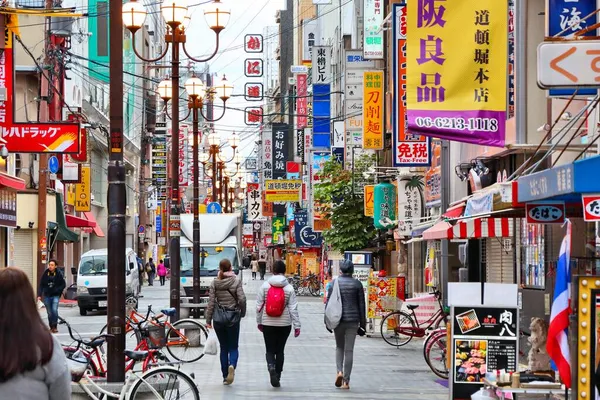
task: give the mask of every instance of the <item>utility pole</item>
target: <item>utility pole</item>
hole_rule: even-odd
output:
[[[108,333],[115,336],[108,341],[107,382],[125,382],[125,358],[123,354],[125,347],[125,284],[124,280],[126,264],[125,252],[126,234],[125,216],[126,212],[126,195],[125,172],[123,156],[123,47],[122,6],[122,0],[110,0],[109,7],[109,20],[111,21],[109,33],[110,62],[109,66],[110,86],[110,109],[109,114],[110,124],[108,178],[108,263],[111,267],[108,274],[108,313],[107,317]]]

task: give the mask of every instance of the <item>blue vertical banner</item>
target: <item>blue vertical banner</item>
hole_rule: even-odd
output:
[[[554,36],[560,33],[559,37],[568,37],[580,31],[597,23],[597,14],[583,20],[587,16],[597,9],[597,0],[547,0],[548,6],[546,12],[547,16],[548,36]],[[571,96],[575,91],[575,89],[552,89],[548,91],[550,96]],[[595,96],[598,90],[586,88],[577,90],[577,95],[588,96]],[[597,29],[593,29],[587,33],[583,36],[591,37],[596,36]]]
[[[298,248],[313,247],[321,247],[323,240],[322,236],[320,232],[314,232],[309,224],[307,210],[297,210],[295,213],[295,227],[296,245]]]
[[[342,166],[343,169],[344,167],[344,147],[332,147],[332,151],[331,153],[333,158],[337,160]]]
[[[331,84],[313,84],[313,147],[329,149],[331,145],[330,123],[331,119],[331,98]]]

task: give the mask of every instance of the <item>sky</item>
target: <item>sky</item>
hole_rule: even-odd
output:
[[[245,54],[243,47],[245,34],[262,34],[264,27],[276,25],[275,20],[276,11],[280,8],[281,1],[273,0],[222,0],[231,10],[231,17],[226,29],[221,33],[219,53],[209,62],[211,73],[218,73],[219,79],[225,74],[228,80],[234,84],[234,96],[227,101],[227,107],[243,110],[246,106],[253,106],[257,103],[246,102],[243,97],[238,95],[243,95],[244,84],[248,81],[244,74],[244,59],[257,56]],[[186,45],[188,52],[193,56],[205,56],[213,53],[215,43],[214,34],[205,23],[202,6],[194,7]],[[254,148],[254,143],[258,138],[257,134],[248,136],[247,131],[257,132],[256,127],[249,127],[245,125],[243,111],[227,109],[224,118],[216,124],[216,130],[221,134],[223,138],[228,137],[234,130],[238,135],[243,134],[244,138],[239,149],[245,157],[249,156]],[[221,112],[220,108],[215,107],[215,116],[219,116]],[[214,104],[219,105],[220,99]],[[203,69],[203,65],[196,68]]]

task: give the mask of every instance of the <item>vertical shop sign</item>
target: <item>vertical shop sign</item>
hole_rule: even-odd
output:
[[[285,124],[273,124],[272,129],[272,139],[273,175],[273,179],[281,178],[285,179],[287,172],[286,167],[289,151],[289,142],[290,132],[289,125]]]
[[[312,228],[310,227],[308,219],[308,214],[306,210],[302,209],[303,210],[297,210],[294,214],[294,227],[295,239],[297,246],[301,248],[314,247],[321,247],[323,239],[320,232],[314,232]]]
[[[373,217],[374,215],[374,185],[365,185],[364,188],[364,215],[367,216]]]
[[[189,148],[189,142],[188,138],[189,134],[189,130],[187,125],[181,125],[179,132],[179,187],[187,187],[189,183],[189,177],[190,173],[189,169],[188,154],[190,153]]]
[[[546,10],[548,31],[546,36],[555,36],[560,33],[559,37],[572,37],[572,35],[597,23],[597,14],[592,15],[584,20],[584,18],[596,11],[597,7],[597,0],[547,0],[547,5]],[[576,89],[552,89],[548,91],[550,96],[572,96]],[[576,95],[583,96],[595,96],[597,93],[597,89],[589,88],[579,88]],[[588,37],[592,37],[597,35],[597,29],[592,29],[581,36]]]
[[[303,31],[303,36],[302,59],[303,63],[309,63],[313,60],[312,56],[313,48],[315,44],[316,40],[316,35],[318,24],[316,20],[312,20],[303,22],[302,33]]]
[[[383,30],[382,28],[384,16],[383,6],[384,2],[381,0],[364,0],[364,41],[363,45],[364,51],[364,58],[369,59],[384,59],[384,54]]]
[[[396,207],[396,186],[390,183],[381,183],[374,186],[374,226],[378,229],[387,229],[394,224],[396,217],[395,211]]]
[[[305,143],[305,136],[304,129],[298,129],[296,132],[296,142],[295,155],[301,159],[301,163],[303,164],[304,163]]]
[[[423,214],[423,207],[422,194],[418,184],[412,180],[401,180],[398,184],[398,225],[397,232],[399,236],[411,236],[413,228],[413,226],[419,223]]]
[[[433,140],[432,147],[433,154],[431,166],[426,172],[425,177],[425,193],[424,195],[426,207],[429,208],[437,206],[441,203],[441,142]]]
[[[262,83],[252,82],[254,83],[246,83],[244,87],[244,97],[246,101],[262,101],[264,97],[264,88]]]
[[[90,166],[86,165],[81,167],[81,179],[80,183],[76,184],[75,193],[75,211],[80,212],[87,212],[91,211],[91,187],[90,174],[91,170]]]
[[[17,208],[17,195],[16,191],[3,189],[0,189],[0,226],[7,227],[13,227],[13,228],[17,226]]]
[[[249,58],[245,60],[245,68],[244,72],[246,77],[262,77],[264,69],[263,60],[256,58]]]
[[[512,118],[515,114],[515,0],[508,0],[508,13],[509,17],[508,26],[508,80],[507,103],[507,118]]]
[[[365,71],[363,83],[363,149],[379,150],[383,149],[383,133],[384,128],[383,123],[383,117],[384,111],[383,107],[384,93],[383,89],[384,85],[384,76],[383,71]]]
[[[463,142],[502,147],[505,142],[507,93],[508,35],[508,9],[506,1],[488,0],[471,1],[463,0],[451,2],[417,2],[415,7],[408,7],[408,17],[407,30],[410,34],[407,46],[407,97],[408,129],[410,133]],[[466,70],[470,78],[465,77]]]
[[[326,84],[331,82],[331,46],[313,46],[312,75],[312,81],[313,85],[318,84]]]
[[[286,226],[286,218],[284,217],[273,217],[272,220],[272,227],[273,243],[275,244],[279,243],[279,237],[283,234],[285,226]]]
[[[333,124],[333,136],[332,147],[339,147],[344,148],[345,140],[345,130],[344,132],[345,122],[343,121],[335,121]]]
[[[307,127],[308,112],[307,107],[308,99],[307,74],[296,74],[297,96],[296,104],[297,124],[297,128],[300,129]]]
[[[167,197],[167,131],[165,122],[157,122],[154,135],[152,139],[152,183],[157,189],[157,201],[165,201]]]
[[[263,53],[263,36],[259,34],[246,34],[244,40],[244,49],[246,53]]]
[[[263,110],[262,106],[258,107],[245,107],[244,114],[245,124],[252,126],[261,124],[263,120]]]
[[[265,219],[262,214],[262,200],[260,184],[258,183],[249,183],[247,186],[247,216],[249,221],[257,221]]]
[[[263,157],[263,163],[262,168],[263,172],[263,176],[264,180],[273,178],[273,135],[271,129],[265,128],[262,133],[262,145],[263,149],[262,153]]]
[[[393,69],[395,77],[394,84],[394,98],[392,115],[393,119],[393,167],[429,166],[431,162],[431,138],[421,135],[414,135],[407,132],[406,97],[406,44],[407,32],[406,28],[407,14],[407,7],[405,2],[393,5],[393,35],[395,39],[393,50]]]

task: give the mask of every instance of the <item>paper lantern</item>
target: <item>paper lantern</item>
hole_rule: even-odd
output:
[[[385,182],[375,185],[374,192],[374,226],[378,229],[389,229],[396,225],[395,205],[396,201],[396,188],[393,184]]]

